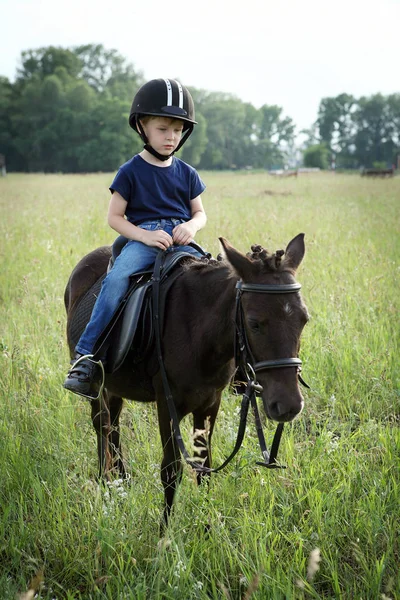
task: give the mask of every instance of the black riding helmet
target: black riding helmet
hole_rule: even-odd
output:
[[[138,132],[145,144],[144,148],[160,160],[168,160],[173,153],[167,156],[161,155],[148,144],[148,140],[140,122],[140,117],[145,116],[154,116],[165,117],[182,120],[183,122],[183,134],[179,144],[174,152],[178,151],[189,137],[197,123],[194,119],[195,115],[193,99],[187,88],[180,84],[177,80],[160,78],[149,81],[140,88],[134,97],[129,118],[129,124],[134,130]]]

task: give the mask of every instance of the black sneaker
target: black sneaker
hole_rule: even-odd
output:
[[[63,387],[68,390],[79,395],[92,399],[97,399],[99,396],[101,386],[104,372],[102,366],[101,361],[94,361],[88,356],[76,355],[73,366],[68,373],[68,376],[64,382]]]

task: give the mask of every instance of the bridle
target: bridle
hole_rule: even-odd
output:
[[[292,367],[297,368],[297,375],[301,384],[308,388],[308,384],[300,376],[302,361],[297,357],[282,358],[255,362],[250,346],[246,332],[242,302],[242,292],[270,294],[286,294],[299,292],[302,285],[298,283],[284,284],[259,284],[245,283],[240,279],[236,285],[236,291],[235,328],[236,332],[235,343],[235,359],[237,367],[245,374],[248,384],[252,389],[250,400],[253,409],[259,444],[265,462],[259,462],[255,464],[269,468],[286,468],[277,463],[276,459],[283,430],[285,423],[278,423],[273,440],[270,453],[268,451],[266,445],[256,399],[256,393],[261,393],[263,388],[256,380],[256,373],[263,370]]]
[[[236,298],[235,321],[236,336],[235,345],[235,353],[236,365],[241,367],[247,376],[247,370],[251,370],[254,374],[262,370],[289,367],[296,367],[299,380],[305,387],[309,388],[300,375],[302,362],[298,357],[284,358],[255,362],[246,333],[242,303],[242,296],[243,292],[270,294],[287,294],[300,292],[301,284],[296,282],[289,284],[260,284],[244,283],[240,279],[236,285]]]
[[[266,445],[256,399],[256,394],[261,392],[262,388],[256,379],[256,373],[260,370],[287,367],[295,367],[299,373],[302,362],[298,357],[285,358],[254,362],[248,341],[244,324],[244,318],[241,300],[243,292],[275,294],[292,293],[298,292],[301,288],[300,283],[286,284],[255,284],[243,283],[240,279],[236,285],[237,289],[235,315],[235,358],[237,366],[242,366],[247,379],[246,389],[243,395],[240,412],[240,422],[236,441],[233,451],[223,463],[217,468],[206,467],[193,459],[189,454],[184,444],[179,425],[179,420],[166,373],[162,353],[160,322],[160,308],[159,304],[161,274],[165,251],[159,251],[155,263],[153,277],[153,316],[157,356],[165,395],[169,412],[172,432],[178,447],[185,461],[198,473],[214,473],[220,471],[230,462],[240,449],[245,431],[249,404],[251,403],[254,413],[257,433],[264,462],[257,462],[256,464],[270,468],[286,468],[278,464],[276,459],[284,424],[278,423],[269,454]],[[299,380],[302,384],[309,387],[301,378],[298,373]]]

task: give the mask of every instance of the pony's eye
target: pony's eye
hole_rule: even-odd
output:
[[[255,319],[251,318],[248,321],[248,323],[250,330],[256,333],[260,331],[261,329],[260,323]]]

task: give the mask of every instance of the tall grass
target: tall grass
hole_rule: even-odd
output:
[[[369,599],[400,598],[399,565],[399,280],[400,178],[369,181],[355,175],[305,175],[295,179],[276,179],[261,173],[203,173],[208,188],[203,198],[210,222],[197,240],[216,255],[221,234],[242,251],[257,242],[272,250],[283,248],[296,233],[306,232],[307,254],[298,276],[312,318],[302,337],[303,375],[311,386],[302,415],[285,429],[279,457],[288,469],[268,472],[255,464],[259,457],[254,427],[250,424],[239,457],[221,474],[213,477],[209,493],[198,487],[187,467],[177,497],[173,518],[165,537],[160,542],[158,530],[163,494],[159,479],[160,445],[155,407],[126,403],[122,425],[122,439],[132,479],[130,487],[117,482],[105,490],[95,484],[97,461],[88,403],[64,391],[62,385],[69,358],[65,341],[64,286],[73,267],[86,252],[115,239],[105,222],[111,175],[10,175],[0,180],[1,223],[0,326],[0,598],[8,599],[34,588],[42,599],[240,599],[290,599],[317,598]],[[238,401],[226,392],[217,422],[214,459],[218,464],[232,447],[238,420]],[[269,440],[274,426],[266,423]]]

